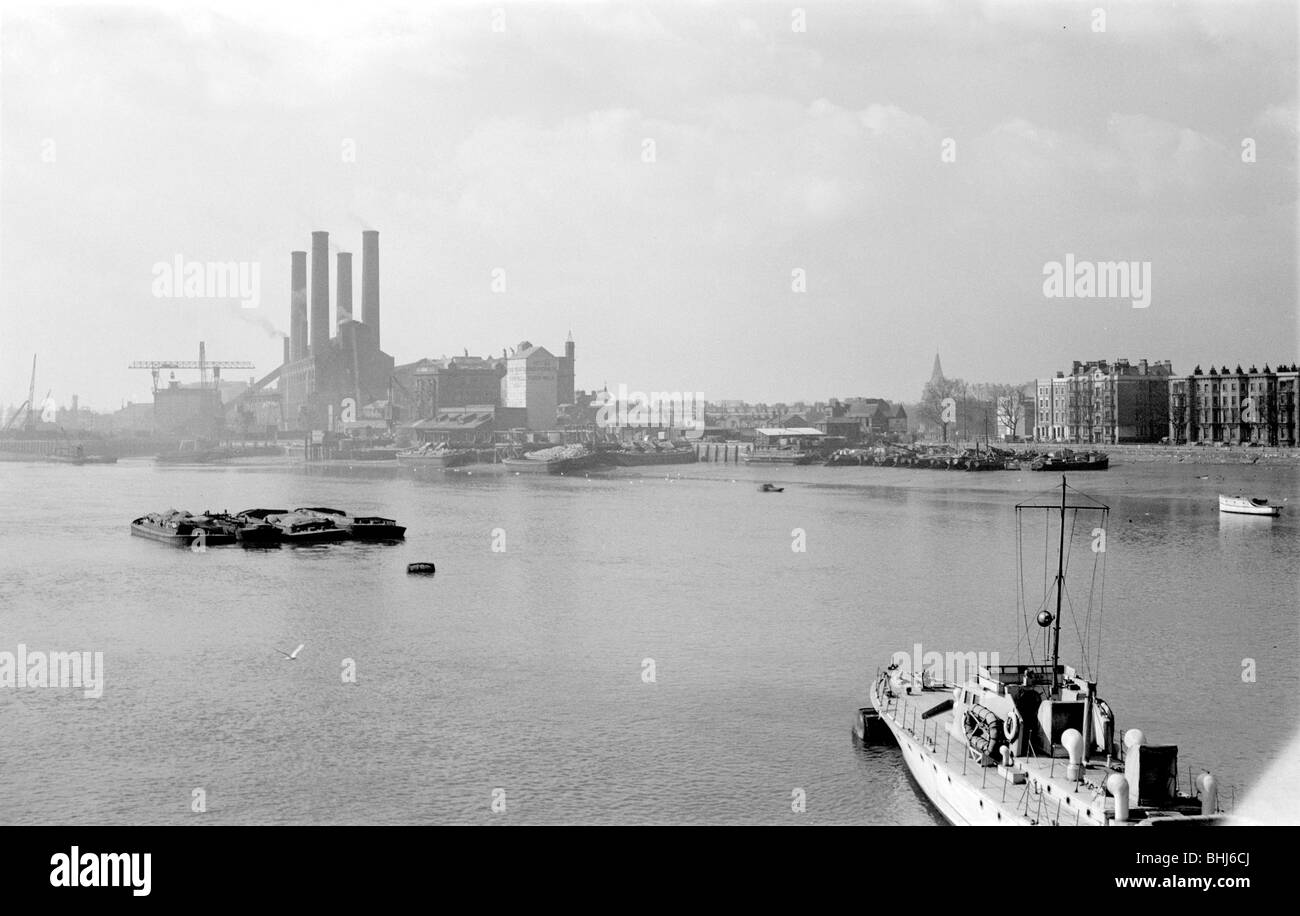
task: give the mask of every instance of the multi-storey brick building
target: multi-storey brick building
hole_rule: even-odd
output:
[[[1178,444],[1195,442],[1297,446],[1297,389],[1300,385],[1300,366],[1282,364],[1275,371],[1266,364],[1262,370],[1253,365],[1244,372],[1239,365],[1233,370],[1212,367],[1205,373],[1198,364],[1192,375],[1171,379],[1169,395],[1169,439]]]
[[[463,408],[472,405],[500,406],[500,382],[506,371],[504,359],[494,360],[470,356],[462,356],[438,360],[427,360],[413,372],[415,407],[415,417],[428,419],[450,408]]]
[[[1153,362],[1143,359],[1132,365],[1126,358],[1110,361],[1074,362],[1070,373],[1058,372],[1055,378],[1038,380],[1036,387],[1036,436],[1041,441],[1101,443],[1155,442],[1165,435],[1169,424],[1169,385],[1172,369],[1169,361]]]

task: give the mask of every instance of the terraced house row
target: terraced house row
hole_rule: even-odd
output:
[[[1169,398],[1170,442],[1180,444],[1198,442],[1290,447],[1300,443],[1297,434],[1297,391],[1300,367],[1293,363],[1271,369],[1266,363],[1261,370],[1254,365],[1244,372],[1239,364],[1232,372],[1224,365],[1217,371],[1213,366],[1205,373],[1198,364],[1191,375],[1171,380]]]
[[[1276,446],[1297,446],[1297,383],[1300,373],[1297,364],[1229,369],[1225,366],[1204,371],[1198,365],[1190,376],[1175,376],[1170,361],[1158,361],[1117,359],[1073,363],[1071,370],[1036,382],[1036,436],[1039,441],[1110,444],[1154,442]]]

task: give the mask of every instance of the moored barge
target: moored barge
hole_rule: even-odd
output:
[[[404,538],[405,527],[400,525],[393,519],[376,516],[352,516],[342,510],[325,507],[295,508],[294,513],[329,520],[336,526],[347,531],[348,535],[353,539],[370,541],[399,540]]]
[[[218,546],[236,543],[236,536],[220,524],[204,516],[195,516],[187,512],[175,509],[164,512],[150,513],[131,521],[131,534],[178,546]]]
[[[333,542],[343,540],[349,537],[348,531],[336,525],[333,520],[286,509],[276,509],[256,508],[242,511],[237,516],[246,519],[253,519],[271,524],[279,529],[282,543],[293,545],[308,545]]]

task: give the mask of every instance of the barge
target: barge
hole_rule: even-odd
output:
[[[338,527],[333,520],[286,509],[276,509],[257,508],[242,511],[237,514],[239,518],[267,523],[279,529],[282,543],[293,545],[309,545],[339,541],[349,537],[349,533],[346,529]]]
[[[398,525],[394,519],[377,516],[352,516],[342,510],[324,507],[296,508],[293,513],[328,520],[341,529],[345,530],[352,539],[370,541],[400,540],[404,538],[405,527]]]

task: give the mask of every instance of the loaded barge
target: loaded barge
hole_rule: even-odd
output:
[[[131,521],[131,534],[176,546],[204,547],[237,544],[248,547],[322,544],[350,539],[373,542],[393,542],[404,538],[405,528],[392,519],[378,516],[353,516],[342,510],[321,507],[293,509],[255,508],[235,513],[206,511],[201,516],[175,509],[147,514]]]

